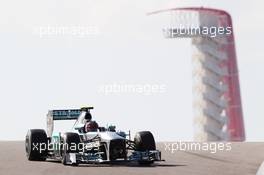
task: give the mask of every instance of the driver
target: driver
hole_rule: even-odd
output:
[[[85,117],[85,123],[84,130],[86,133],[89,132],[96,132],[98,128],[98,125],[96,121],[92,121],[92,114],[91,116],[90,112],[86,112],[84,119]]]

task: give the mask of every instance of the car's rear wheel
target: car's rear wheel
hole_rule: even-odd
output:
[[[63,142],[61,149],[62,162],[64,165],[68,165],[67,158],[68,153],[78,153],[79,151],[78,147],[79,149],[80,138],[78,134],[76,133],[67,132],[66,134],[65,132],[62,138],[62,142]],[[77,166],[78,164],[78,162],[74,163],[70,165]]]
[[[26,155],[29,161],[42,161],[46,160],[48,152],[48,139],[45,130],[41,129],[31,129],[29,130],[28,130],[25,141]]]
[[[154,138],[151,132],[149,131],[144,131],[136,133],[134,138],[135,148],[136,151],[145,151],[156,150],[156,146]],[[137,162],[141,165],[149,165],[155,162],[152,161],[150,160],[148,161],[139,161]]]

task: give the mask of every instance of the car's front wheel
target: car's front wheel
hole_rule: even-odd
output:
[[[156,150],[156,146],[154,138],[151,132],[149,131],[144,131],[136,133],[134,138],[135,148],[136,151],[145,151]],[[137,162],[141,165],[149,165],[153,163],[155,163],[154,162],[150,160],[146,161],[144,160],[142,160]]]
[[[67,156],[70,154],[68,153],[77,153],[80,151],[78,150],[80,142],[80,138],[78,134],[77,133],[65,132],[62,138],[62,144],[63,142],[61,149],[62,162],[64,165],[68,165],[67,158],[68,160]],[[78,165],[78,162],[76,162],[74,163],[70,164],[76,166]]]
[[[33,161],[42,161],[46,160],[48,152],[48,141],[47,136],[45,130],[41,129],[32,129],[28,130],[25,141],[26,157],[27,155],[28,160]]]

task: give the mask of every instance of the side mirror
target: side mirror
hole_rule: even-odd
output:
[[[74,130],[76,130],[80,133],[84,133],[84,126],[76,126],[75,125]]]

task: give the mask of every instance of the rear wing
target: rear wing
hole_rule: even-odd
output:
[[[53,132],[54,126],[54,120],[74,120],[78,119],[78,118],[82,111],[91,111],[89,110],[94,108],[92,107],[83,107],[85,108],[77,109],[69,109],[53,110],[49,110],[47,116],[47,133],[48,137],[51,137]]]
[[[67,109],[65,110],[51,110],[48,112],[48,116],[52,117],[53,120],[74,120],[78,118],[81,112],[81,110],[79,109]]]

